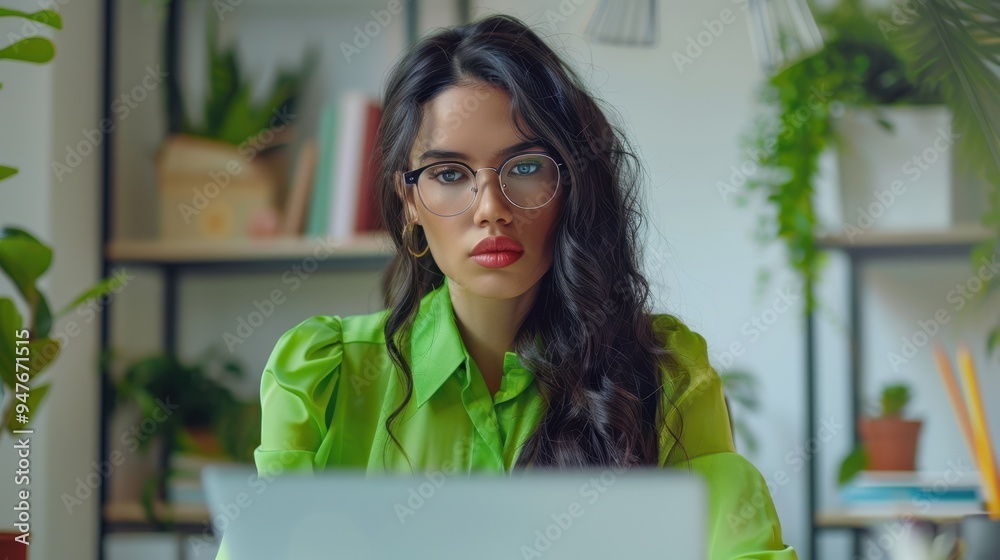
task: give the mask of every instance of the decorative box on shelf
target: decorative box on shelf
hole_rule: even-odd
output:
[[[177,135],[164,139],[156,158],[157,187],[161,239],[174,241],[183,240],[220,240],[272,235],[278,226],[278,206],[281,183],[280,167],[266,162],[266,158],[225,143],[191,136]]]

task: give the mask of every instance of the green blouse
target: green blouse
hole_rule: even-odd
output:
[[[455,473],[483,470],[508,473],[545,410],[532,375],[513,352],[505,353],[500,391],[491,396],[479,370],[465,348],[455,321],[447,281],[423,297],[411,334],[413,395],[392,431],[406,450],[410,463],[389,438],[384,421],[401,400],[405,387],[400,384],[384,343],[383,323],[388,311],[346,317],[318,315],[303,321],[280,336],[263,370],[260,392],[262,408],[261,444],[253,452],[258,473],[309,472],[335,467],[361,468],[370,472],[432,470]],[[750,462],[735,452],[720,378],[709,363],[705,339],[672,315],[654,315],[655,329],[680,359],[680,371],[665,372],[664,403],[671,394],[683,421],[680,448],[665,426],[661,431],[660,467],[689,468],[706,479],[709,492],[708,559],[798,560],[795,551],[783,542],[780,523],[764,478]],[[676,409],[665,420],[675,434],[680,423]],[[228,560],[224,538],[216,560]]]

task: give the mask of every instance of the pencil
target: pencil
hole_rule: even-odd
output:
[[[970,413],[974,441],[976,445],[976,453],[981,469],[982,483],[986,500],[987,509],[990,519],[1000,519],[1000,484],[997,473],[996,466],[982,404],[971,354],[965,344],[960,344],[958,350],[958,366],[963,375],[966,398]]]
[[[957,379],[952,369],[946,353],[940,344],[935,344],[933,350],[939,373],[945,386],[947,394],[963,436],[971,454],[976,458],[976,449],[969,418]]]

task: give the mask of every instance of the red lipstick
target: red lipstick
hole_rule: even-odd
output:
[[[482,266],[489,268],[500,268],[508,266],[521,258],[524,250],[522,246],[510,237],[501,235],[483,238],[473,249],[470,254],[471,259]]]

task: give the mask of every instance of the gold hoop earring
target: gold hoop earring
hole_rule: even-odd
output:
[[[424,256],[429,251],[429,244],[419,253],[414,253],[411,247],[412,244],[409,242],[409,238],[413,236],[413,232],[416,222],[414,221],[406,224],[403,231],[403,242],[410,254],[417,258]]]

